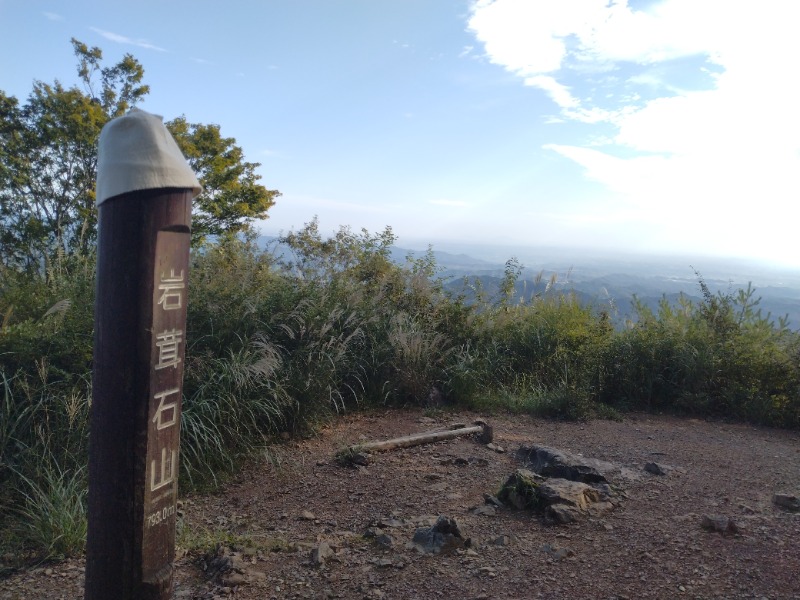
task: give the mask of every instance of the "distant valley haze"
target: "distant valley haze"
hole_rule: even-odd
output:
[[[447,289],[458,293],[465,279],[479,278],[487,294],[496,291],[503,276],[506,262],[514,258],[524,267],[517,286],[515,302],[527,302],[535,291],[533,283],[539,274],[545,283],[555,276],[556,282],[553,292],[575,293],[580,301],[615,313],[612,317],[618,325],[633,317],[632,303],[633,295],[655,311],[663,297],[673,305],[681,294],[696,303],[702,300],[698,273],[713,293],[734,294],[752,284],[763,315],[770,314],[774,320],[788,315],[790,329],[800,330],[800,271],[753,259],[739,259],[683,254],[665,255],[564,248],[481,244],[475,243],[403,241],[399,238],[391,253],[392,260],[400,264],[406,263],[406,257],[419,258],[431,248],[441,277],[447,280]],[[263,235],[259,240],[261,246],[275,248],[276,237]]]

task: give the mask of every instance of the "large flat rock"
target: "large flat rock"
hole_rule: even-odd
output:
[[[522,463],[524,467],[544,477],[552,477],[592,484],[607,484],[618,479],[639,479],[640,475],[628,468],[609,462],[576,455],[550,447],[538,445],[523,445],[516,451],[516,458]]]

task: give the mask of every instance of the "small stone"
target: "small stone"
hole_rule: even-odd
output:
[[[502,508],[503,504],[497,497],[486,493],[484,493],[483,496],[485,503],[496,507],[497,508]]]
[[[646,464],[644,468],[647,472],[657,476],[663,476],[667,475],[667,470],[662,466],[655,462],[651,462]]]
[[[574,556],[574,551],[568,548],[562,548],[548,544],[544,544],[542,547],[542,550],[551,556],[554,560],[561,560],[568,557]]]
[[[325,561],[333,557],[335,553],[328,543],[324,541],[321,541],[318,546],[311,551],[311,563],[317,566],[324,564]]]
[[[394,544],[394,539],[389,535],[384,533],[380,535],[375,538],[377,544],[384,548],[391,548]]]
[[[363,535],[364,538],[376,538],[384,532],[380,528],[373,526],[369,526],[365,531]]]
[[[231,568],[243,572],[246,568],[246,564],[244,558],[240,555],[236,553],[232,553],[230,557],[230,562]]]
[[[731,535],[740,533],[739,528],[733,520],[725,516],[717,515],[706,515],[702,517],[701,526],[704,529],[708,531],[720,533],[724,535]]]
[[[221,584],[227,587],[236,587],[247,583],[247,579],[245,575],[237,572],[232,572],[225,575],[221,578]]]
[[[511,541],[510,536],[506,535],[500,535],[492,540],[491,543],[498,546],[506,546],[510,545]]]
[[[800,500],[797,496],[779,493],[773,496],[773,503],[777,506],[792,511],[800,511]]]
[[[351,464],[358,466],[368,466],[369,462],[369,455],[363,452],[358,452],[353,454],[350,458]]]
[[[427,528],[418,528],[415,532],[412,540],[411,545],[421,552],[428,553],[452,552],[460,548],[466,548],[472,545],[470,538],[465,538],[457,521],[453,518],[443,516],[439,516],[433,527]]]
[[[316,519],[316,516],[311,512],[307,510],[303,510],[299,518],[302,520],[308,521],[312,521]]]
[[[497,509],[493,506],[484,504],[472,508],[471,511],[474,514],[480,516],[495,516]]]

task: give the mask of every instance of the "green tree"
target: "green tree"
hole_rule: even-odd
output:
[[[95,188],[98,138],[104,124],[140,103],[149,92],[149,87],[143,84],[144,68],[130,53],[112,66],[102,65],[102,50],[72,39],[73,50],[78,61],[77,70],[80,86],[66,87],[57,80],[52,84],[34,81],[32,92],[24,104],[0,90],[0,267],[40,273],[56,255],[87,254],[96,242]],[[261,186],[255,170],[259,164],[244,162],[242,149],[235,144],[235,139],[222,137],[218,125],[189,124],[183,116],[167,124],[195,170],[205,191],[196,199],[195,240],[201,240],[207,235],[235,233],[247,228],[254,219],[263,218],[279,193]]]
[[[281,193],[266,188],[257,182],[262,178],[254,172],[260,164],[244,161],[244,154],[234,138],[221,137],[219,125],[190,124],[183,115],[166,124],[202,185],[204,191],[195,199],[192,226],[192,238],[195,243],[201,242],[209,235],[235,234],[247,228],[252,221],[264,217]]]

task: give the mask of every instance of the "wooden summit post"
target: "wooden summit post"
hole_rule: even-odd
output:
[[[87,559],[85,596],[87,600],[171,599],[175,539],[180,420],[186,326],[191,207],[193,197],[201,190],[196,178],[159,116],[136,110],[109,122],[101,132],[98,155],[98,252],[95,315],[93,389],[90,423]]]

